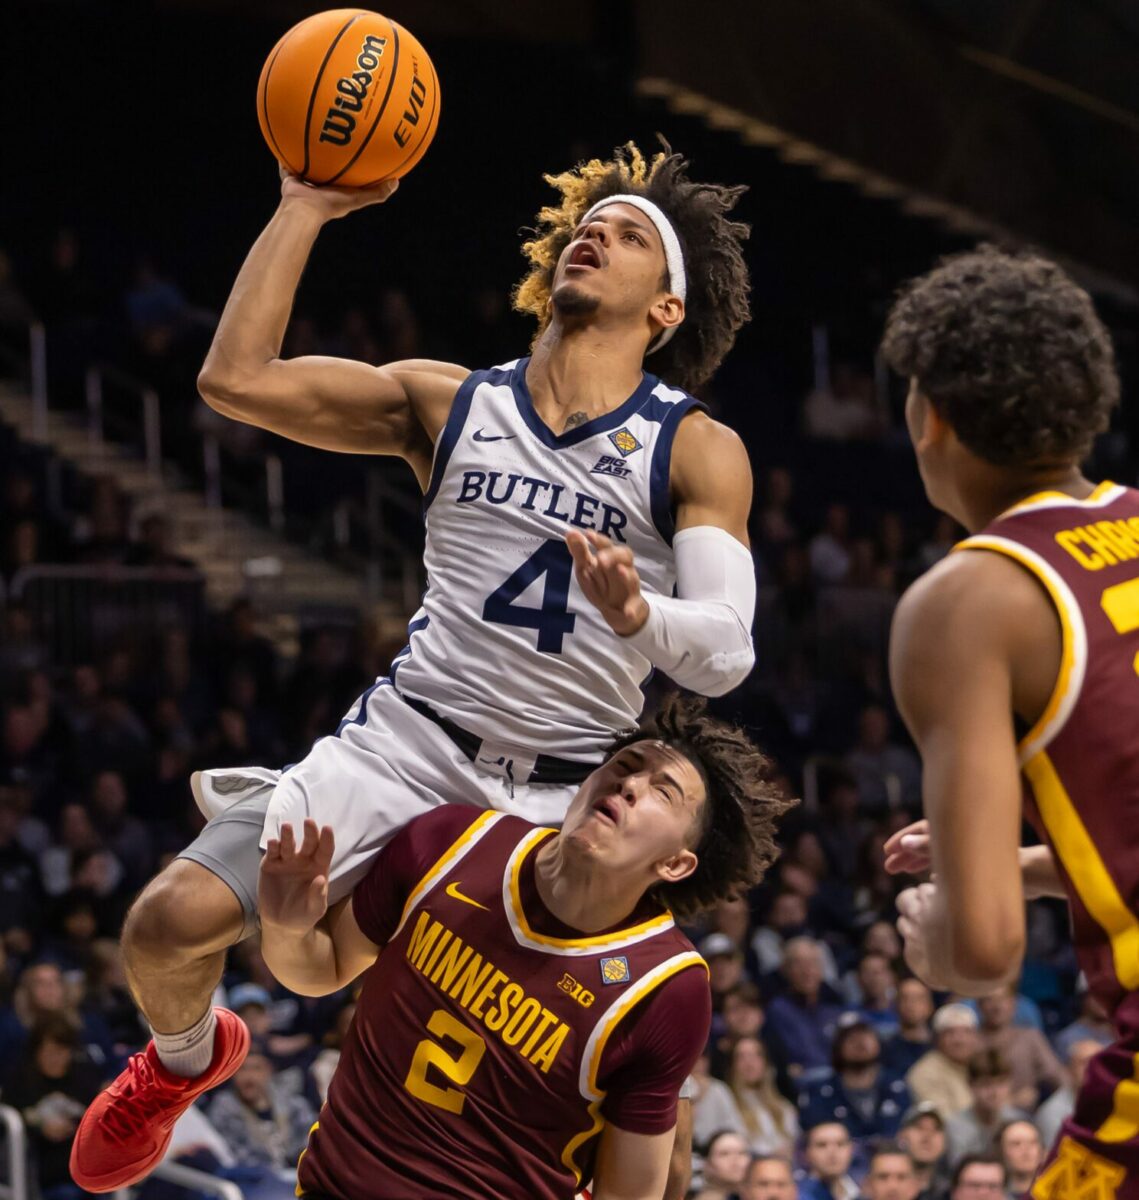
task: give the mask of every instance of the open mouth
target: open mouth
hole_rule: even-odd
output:
[[[594,811],[606,819],[615,826],[620,823],[620,802],[616,797],[608,796],[601,799],[594,804]]]
[[[603,264],[600,251],[592,241],[582,240],[577,243],[571,251],[567,263],[567,267],[600,268]]]

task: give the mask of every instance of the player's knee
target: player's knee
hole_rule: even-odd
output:
[[[128,966],[134,968],[173,968],[224,948],[240,939],[244,919],[241,905],[232,891],[222,880],[195,862],[179,858],[148,884],[128,912],[122,934],[123,954]]]

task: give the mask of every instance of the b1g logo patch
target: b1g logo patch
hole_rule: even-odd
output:
[[[564,992],[584,1007],[591,1007],[595,1000],[595,994],[587,989],[569,974],[565,973],[557,986]]]
[[[623,457],[627,457],[642,448],[641,444],[629,430],[624,427],[609,435],[609,439]]]
[[[631,975],[627,958],[622,956],[602,958],[600,968],[603,981],[606,985],[627,983],[630,979]]]

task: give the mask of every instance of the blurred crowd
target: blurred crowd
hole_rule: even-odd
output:
[[[715,1013],[712,1037],[695,1075],[693,1195],[704,1200],[943,1200],[989,1200],[1021,1194],[1067,1112],[1089,1058],[1111,1035],[1109,1021],[1079,989],[1063,907],[1051,901],[1031,906],[1027,965],[1019,986],[972,1004],[933,994],[905,971],[893,922],[899,881],[884,872],[882,842],[920,811],[920,766],[891,701],[883,656],[891,612],[902,587],[947,553],[959,533],[950,521],[868,485],[862,497],[805,464],[846,444],[891,454],[901,440],[897,415],[880,397],[869,365],[837,364],[828,382],[802,392],[800,438],[782,463],[759,463],[752,533],[760,588],[756,673],[719,707],[746,723],[805,801],[784,826],[782,858],[752,895],[721,906],[689,932],[709,964]],[[162,514],[135,513],[113,479],[80,479],[52,488],[51,463],[5,434],[1,578],[8,592],[0,622],[0,1100],[24,1113],[43,1200],[76,1200],[66,1167],[71,1137],[85,1104],[148,1037],[129,997],[116,936],[137,889],[195,836],[201,822],[186,781],[196,767],[293,762],[327,731],[399,648],[379,641],[365,624],[308,629],[295,662],[283,662],[247,599],[197,622],[167,617],[152,629],[123,631],[80,659],[65,659],[10,586],[24,567],[58,562],[192,568]],[[282,1197],[330,1079],[354,1008],[351,990],[317,1001],[289,994],[270,977],[253,939],[233,951],[218,998],[250,1023],[255,1049],[232,1082],[180,1121],[171,1155],[238,1181],[249,1196]],[[61,354],[61,387],[110,322],[74,234],[62,230],[52,250],[52,270],[25,296],[0,253],[0,327],[43,312]],[[195,370],[208,315],[188,304],[180,288],[145,259],[120,307],[115,344],[152,381]],[[384,292],[371,312],[353,308],[320,325],[302,311],[289,329],[289,353],[332,352],[373,361],[438,353],[404,293]],[[455,356],[479,364],[518,353],[503,297],[474,296],[473,319]],[[728,385],[710,398],[733,420]]]

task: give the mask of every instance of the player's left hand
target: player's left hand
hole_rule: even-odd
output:
[[[573,558],[576,578],[584,595],[600,612],[611,628],[620,636],[627,637],[638,631],[649,617],[648,605],[642,594],[632,552],[627,546],[619,546],[609,538],[595,531],[575,532],[566,534],[566,542]]]
[[[934,906],[938,896],[936,884],[924,883],[905,890],[897,896],[896,905],[898,913],[897,929],[904,941],[904,958],[911,971],[923,982],[934,991],[950,991],[948,982],[941,976],[930,958],[928,939],[929,924],[934,917]]]
[[[328,881],[334,845],[333,831],[330,826],[319,827],[313,819],[305,819],[302,841],[297,847],[292,825],[281,826],[279,839],[269,839],[260,869],[258,888],[258,907],[262,922],[293,934],[303,935],[312,930],[325,914],[328,906]]]
[[[922,819],[907,826],[893,834],[884,844],[885,868],[888,873],[919,875],[931,869],[932,862],[929,824],[928,820]]]

